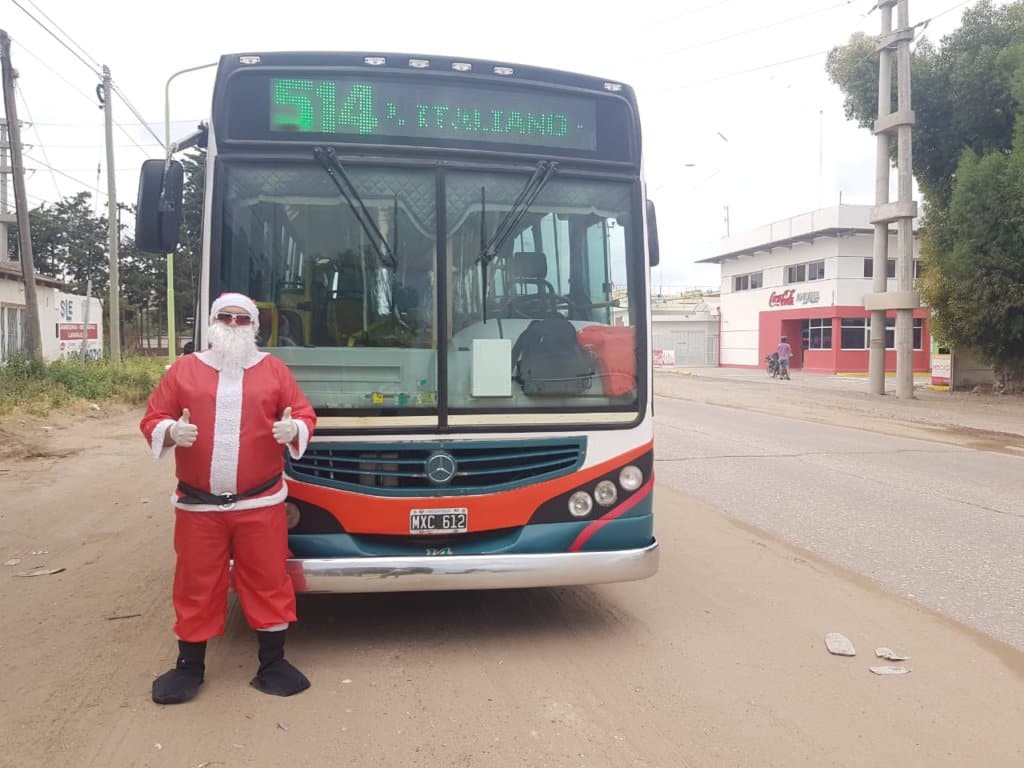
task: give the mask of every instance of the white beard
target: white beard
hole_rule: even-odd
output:
[[[219,322],[213,322],[208,329],[208,336],[210,343],[210,352],[213,359],[220,369],[234,373],[240,373],[243,369],[245,363],[257,352],[255,326],[236,326],[232,327]]]

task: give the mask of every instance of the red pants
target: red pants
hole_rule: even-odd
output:
[[[293,583],[286,570],[285,563],[288,556],[286,518],[283,503],[274,506],[238,511],[196,512],[177,509],[174,542],[177,558],[173,592],[173,601],[177,619],[173,630],[179,638],[188,642],[200,642],[224,633],[229,583],[229,560],[234,557],[234,585],[249,625],[257,630],[292,622],[296,619],[295,595]]]

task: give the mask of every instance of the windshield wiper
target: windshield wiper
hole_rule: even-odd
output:
[[[318,146],[313,149],[314,156],[328,174],[334,184],[351,209],[355,217],[369,240],[381,263],[392,271],[397,268],[397,255],[381,232],[362,199],[339,161],[333,148]],[[395,201],[395,227],[397,227],[397,195]]]
[[[515,230],[521,220],[530,208],[543,188],[557,169],[557,161],[540,161],[531,177],[522,189],[511,207],[496,228],[490,239],[485,242],[484,228],[485,210],[485,189],[481,189],[481,253],[479,260],[481,267],[482,289],[482,319],[486,324],[487,278],[487,268]]]

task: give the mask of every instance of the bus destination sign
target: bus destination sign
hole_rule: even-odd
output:
[[[584,96],[548,94],[522,89],[442,85],[430,82],[414,83],[396,80],[334,77],[330,78],[270,78],[269,130],[272,134],[299,133],[361,136],[364,140],[379,137],[399,137],[529,145],[587,151],[595,150],[597,141],[595,100]]]

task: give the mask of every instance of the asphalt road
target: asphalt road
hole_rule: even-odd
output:
[[[733,517],[756,526],[1015,647],[1024,647],[1024,457],[987,452],[661,397],[656,404],[656,475],[659,483],[698,497]]]

